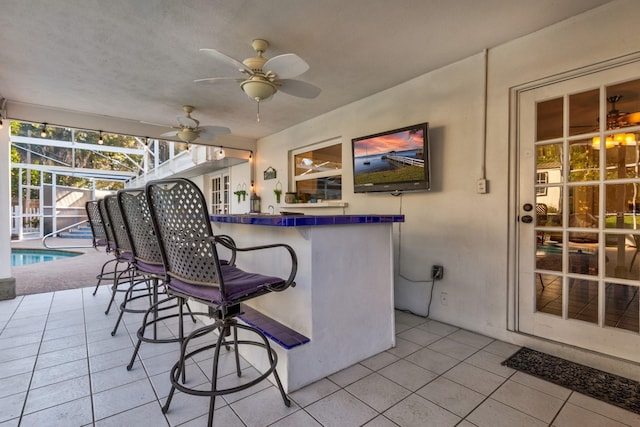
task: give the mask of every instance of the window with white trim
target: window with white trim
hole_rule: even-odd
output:
[[[297,149],[290,152],[290,156],[293,184],[298,201],[307,202],[318,200],[340,200],[342,196],[342,143],[341,138],[335,138],[330,140]]]
[[[536,185],[537,183],[536,191],[536,195],[546,195],[547,193],[547,187],[542,187],[538,185],[544,185],[545,185],[549,183],[549,176],[548,172],[537,172]]]

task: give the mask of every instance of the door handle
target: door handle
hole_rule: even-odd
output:
[[[532,223],[533,221],[533,217],[530,215],[525,215],[521,217],[521,221],[524,223]]]

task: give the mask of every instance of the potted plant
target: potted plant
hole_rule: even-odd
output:
[[[240,201],[241,195],[244,202],[246,199],[246,195],[247,193],[245,189],[240,187],[238,184],[237,191],[234,191],[234,196],[235,194],[238,198],[238,204]]]
[[[281,202],[282,186],[281,182],[279,180],[276,185],[276,188],[273,190],[276,197],[276,203],[278,203],[279,204]]]

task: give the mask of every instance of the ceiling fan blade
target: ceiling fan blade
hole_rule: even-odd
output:
[[[212,78],[197,79],[193,82],[199,83],[203,82],[207,83],[213,83],[218,81],[227,80],[233,80],[239,83],[240,82],[244,81],[246,79],[231,77],[214,77]]]
[[[172,137],[177,136],[178,132],[177,130],[173,131],[172,131],[164,133],[159,136],[163,137]]]
[[[243,70],[251,74],[252,74],[252,70],[241,62],[233,58],[214,49],[203,48],[199,50],[204,53],[218,61],[223,62],[232,66],[239,71]]]
[[[214,141],[217,135],[213,133],[208,133],[203,131],[199,133],[198,141]]]
[[[209,125],[211,126],[202,126],[198,129],[201,130],[201,133],[214,134],[220,135],[224,134],[228,134],[231,132],[229,128],[220,126],[213,126]]]
[[[625,117],[625,121],[630,124],[632,125],[636,125],[640,123],[640,112],[635,112],[633,113],[628,113]]]
[[[199,139],[207,141],[213,141],[217,135],[226,134],[230,134],[230,129],[225,127],[219,126],[203,126],[198,128],[199,134]]]
[[[310,99],[316,98],[321,92],[320,88],[309,83],[297,80],[282,80],[278,82],[282,84],[282,85],[278,87],[278,90],[287,94],[298,97]]]
[[[270,71],[276,74],[277,79],[287,79],[299,76],[308,70],[309,66],[305,61],[295,54],[291,53],[277,56],[270,59],[264,64],[262,68],[265,73]]]
[[[181,116],[177,116],[177,119],[181,126],[185,127],[194,128],[198,127],[199,123],[198,121],[192,118],[188,117]]]

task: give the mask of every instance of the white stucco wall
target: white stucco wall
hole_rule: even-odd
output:
[[[278,170],[278,179],[287,187],[288,150],[340,136],[343,142],[343,199],[349,203],[345,213],[403,213],[407,221],[394,229],[396,258],[396,306],[423,313],[428,303],[430,283],[411,283],[405,279],[428,280],[432,264],[442,264],[445,269],[444,279],[436,284],[430,317],[491,336],[507,340],[517,340],[507,330],[507,303],[513,283],[513,231],[515,227],[513,180],[513,143],[510,139],[509,114],[509,89],[514,86],[606,60],[639,50],[640,34],[632,31],[640,14],[640,2],[624,0],[613,3],[488,51],[487,177],[489,181],[489,194],[476,194],[476,182],[481,175],[483,130],[484,57],[482,53],[450,65],[258,141],[256,186],[263,195],[263,207],[272,203],[272,181],[263,182],[261,171],[271,166]],[[406,194],[400,197],[354,194],[352,185],[351,138],[421,122],[430,122],[433,188],[429,193]],[[441,303],[440,292],[447,292],[447,305]]]

